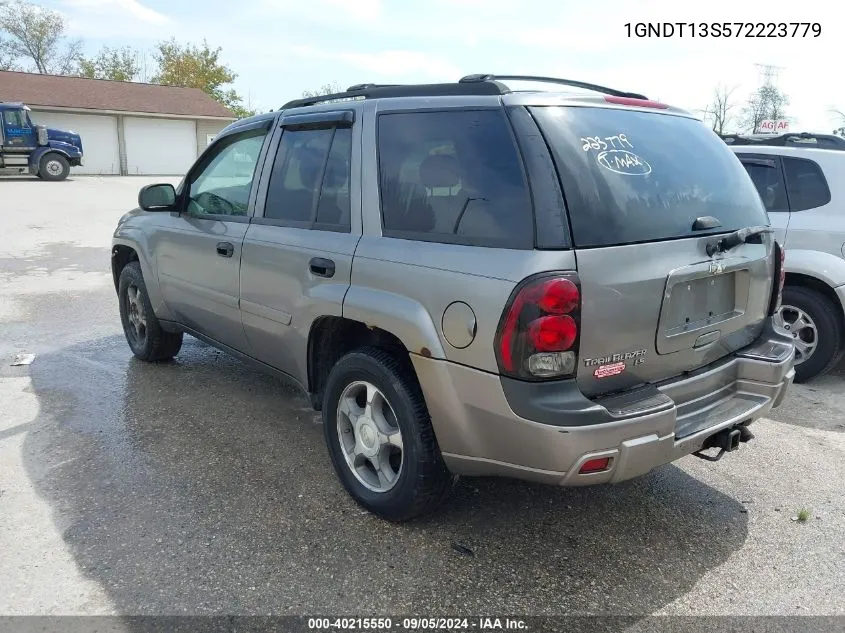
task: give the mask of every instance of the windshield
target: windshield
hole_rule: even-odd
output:
[[[575,246],[584,248],[662,240],[729,231],[750,226],[769,225],[768,217],[753,183],[731,150],[708,128],[699,121],[677,116],[619,109],[556,106],[530,108],[553,150],[564,190]],[[722,225],[710,231],[691,231],[695,219],[713,215]]]

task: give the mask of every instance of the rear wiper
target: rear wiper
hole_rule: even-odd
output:
[[[717,253],[730,250],[741,244],[745,243],[752,237],[766,233],[772,233],[773,228],[765,226],[757,226],[740,229],[729,234],[714,242],[707,244],[706,249],[707,255],[711,257]]]

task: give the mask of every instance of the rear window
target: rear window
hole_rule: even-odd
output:
[[[575,107],[536,107],[531,109],[550,145],[558,167],[569,213],[574,245],[578,247],[596,247],[680,238],[735,230],[744,227],[770,224],[767,215],[753,183],[735,155],[712,131],[698,121],[684,117],[618,109]],[[721,222],[721,227],[710,231],[691,231],[695,219],[704,216],[713,216]]]

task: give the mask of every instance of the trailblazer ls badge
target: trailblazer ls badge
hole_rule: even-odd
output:
[[[624,372],[627,368],[627,361],[631,361],[632,366],[643,364],[645,360],[646,349],[641,349],[624,353],[620,353],[598,358],[583,358],[585,366],[590,367],[597,366],[593,374],[595,378],[599,379],[618,375]]]

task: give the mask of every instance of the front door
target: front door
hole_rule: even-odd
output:
[[[160,289],[166,305],[176,320],[203,335],[241,352],[248,352],[238,304],[239,280],[242,242],[248,228],[251,211],[250,195],[261,150],[267,135],[267,126],[260,126],[219,137],[190,172],[183,185],[180,197],[181,213],[163,216],[152,247],[157,256]]]
[[[36,148],[37,144],[35,129],[31,126],[24,110],[20,109],[9,109],[2,112],[3,133],[0,136],[3,140],[3,148],[8,151],[28,151]]]
[[[350,285],[352,258],[361,234],[359,183],[352,181],[351,174],[360,172],[360,124],[353,124],[353,111],[343,111],[285,117],[277,151],[272,149],[264,171],[268,172],[259,189],[255,215],[244,240],[241,275],[241,306],[244,328],[256,358],[306,383],[307,337],[314,320],[322,316],[340,316],[343,299]],[[308,117],[300,127],[297,123],[303,116]]]

